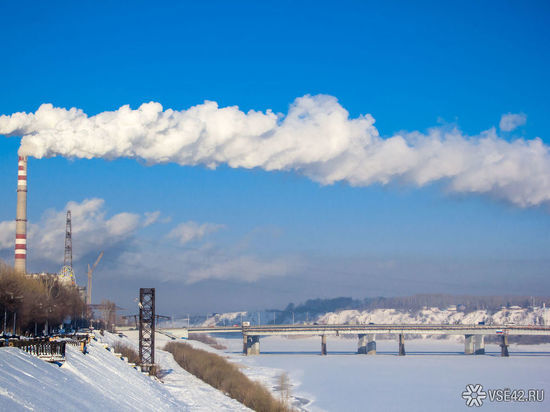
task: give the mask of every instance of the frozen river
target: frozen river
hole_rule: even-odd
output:
[[[510,358],[500,358],[500,346],[487,344],[487,355],[463,355],[464,343],[448,340],[406,340],[407,355],[403,357],[397,356],[397,340],[382,340],[377,342],[378,354],[374,356],[356,355],[357,340],[332,337],[328,339],[328,356],[320,356],[320,337],[289,339],[282,337],[268,337],[261,340],[261,356],[241,356],[242,339],[218,339],[230,348],[226,352],[235,361],[245,366],[245,371],[252,376],[273,383],[282,371],[287,371],[293,384],[293,396],[310,401],[303,404],[304,409],[315,411],[321,410],[332,411],[390,411],[415,410],[422,411],[463,410],[468,409],[462,396],[467,384],[482,384],[484,392],[488,389],[543,389],[546,396],[550,396],[550,344],[531,346],[510,346]],[[526,403],[491,401],[488,396],[483,402],[483,409],[550,410],[550,401]]]

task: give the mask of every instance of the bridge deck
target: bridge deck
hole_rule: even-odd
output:
[[[164,328],[161,330],[176,335],[187,332],[192,333],[241,333],[251,336],[284,335],[333,335],[356,334],[408,334],[431,335],[543,335],[550,336],[550,326],[493,325],[447,325],[408,324],[344,325],[332,324],[334,325],[274,325],[239,327],[235,326],[227,327],[201,327],[179,328]]]

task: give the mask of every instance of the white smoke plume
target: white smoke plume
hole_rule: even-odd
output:
[[[407,132],[383,138],[374,126],[374,119],[369,113],[353,119],[334,97],[324,95],[306,96],[295,100],[286,115],[277,115],[273,112],[241,111],[237,106],[221,108],[214,102],[206,102],[182,111],[164,110],[160,104],[153,102],[141,105],[136,111],[125,105],[116,111],[89,116],[75,107],[69,110],[44,104],[34,113],[18,113],[0,116],[0,134],[8,136],[22,136],[20,154],[39,158],[60,155],[65,157],[114,159],[119,157],[138,158],[150,163],[174,162],[183,165],[205,165],[211,168],[223,163],[236,168],[261,168],[267,170],[296,171],[322,184],[343,181],[355,186],[364,186],[376,183],[385,184],[393,181],[420,186],[443,180],[451,191],[462,193],[483,193],[522,207],[550,204],[550,162],[549,149],[540,139],[507,141],[499,137],[494,127],[476,136],[466,136],[455,128],[442,127],[430,129],[427,133]]]

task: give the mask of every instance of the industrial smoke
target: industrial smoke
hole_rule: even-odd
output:
[[[59,155],[74,158],[101,158],[112,159],[123,157],[142,159],[150,164],[172,162],[182,165],[203,165],[212,168],[224,163],[233,168],[261,168],[268,171],[296,171],[321,184],[344,182],[354,186],[396,183],[421,186],[440,181],[452,192],[486,194],[509,202],[520,207],[527,207],[550,203],[550,148],[539,139],[503,139],[494,127],[475,136],[467,136],[455,127],[443,126],[430,129],[426,132],[405,132],[381,138],[370,113],[352,118],[334,97],[323,95],[305,96],[295,100],[286,115],[256,111],[243,112],[236,106],[220,108],[215,102],[206,102],[181,111],[164,109],[159,103],[145,103],[135,110],[126,105],[115,111],[88,116],[80,109],[62,109],[45,103],[34,113],[18,113],[0,116],[0,134],[22,137],[19,155],[39,158]],[[516,127],[505,122],[500,131],[505,133]]]

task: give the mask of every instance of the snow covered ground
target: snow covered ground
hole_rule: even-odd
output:
[[[161,384],[131,367],[95,342],[89,345],[89,354],[84,355],[75,348],[68,345],[66,362],[61,366],[51,364],[30,355],[16,348],[0,348],[0,410],[5,411],[33,410],[44,411],[81,410],[129,411],[188,410],[187,405],[181,403]]]
[[[171,340],[163,335],[156,334],[155,339],[155,363],[159,364],[162,371],[161,379],[164,384],[163,387],[170,392],[173,397],[193,411],[250,411],[250,409],[197,378],[180,367],[170,353],[162,350],[163,346]],[[121,338],[116,335],[106,333],[102,338],[104,341],[112,345],[116,342],[120,342],[132,346],[137,349],[138,335],[138,331],[129,331],[125,333],[126,337]]]
[[[98,342],[92,342],[88,347],[90,352],[85,355],[72,346],[67,346],[67,354],[66,361],[61,367],[34,357],[16,348],[0,348],[0,411],[34,410],[39,411],[87,410],[124,411],[248,411],[249,409],[185,371],[175,362],[171,354],[158,350],[156,356],[165,374],[161,383],[136,370],[107,350]],[[106,333],[102,338],[107,345],[119,340],[131,345],[129,340]]]
[[[442,309],[435,307],[426,308],[418,311],[406,311],[394,309],[352,310],[343,310],[335,312],[329,312],[321,315],[309,317],[310,322],[317,322],[323,324],[366,324],[370,323],[383,324],[409,323],[420,324],[476,324],[483,322],[490,324],[516,324],[521,325],[550,324],[550,309],[542,307],[528,308],[513,307],[501,309],[497,311],[479,310],[468,312],[459,311],[450,308]],[[202,326],[227,325],[235,323],[240,324],[242,320],[251,321],[252,326],[258,323],[258,312],[229,312],[219,314],[209,317],[201,323]],[[262,312],[260,320],[264,323],[273,322],[273,313]],[[187,320],[181,319],[169,323],[169,327],[183,327],[187,326]],[[303,318],[303,312],[295,316]],[[291,318],[289,314],[286,321],[291,322]]]
[[[252,376],[264,373],[268,380],[278,376],[271,371],[287,371],[293,384],[293,395],[303,402],[304,409],[314,411],[363,411],[367,409],[385,411],[417,411],[466,410],[465,401],[461,396],[467,384],[482,384],[485,389],[511,388],[522,389],[544,389],[546,395],[550,397],[550,344],[531,346],[510,346],[511,358],[501,358],[499,346],[487,344],[487,355],[463,355],[464,343],[427,339],[406,342],[407,355],[403,357],[397,356],[397,342],[393,340],[382,340],[377,342],[378,355],[372,356],[356,355],[357,340],[328,337],[328,356],[320,356],[320,337],[289,339],[282,337],[268,337],[261,340],[261,355],[244,357],[240,354],[242,342],[236,339],[219,339],[229,348],[227,352],[234,361],[244,365],[243,371]],[[483,409],[519,409],[550,410],[550,401],[545,399],[543,403],[500,403],[484,401]]]
[[[490,324],[516,324],[521,325],[550,324],[550,311],[545,308],[510,308],[492,312],[485,310],[478,310],[466,313],[461,311],[435,308],[425,308],[416,312],[400,311],[395,309],[377,309],[368,311],[346,310],[335,312],[330,312],[318,317],[317,322],[324,324],[338,324],[355,323],[366,324],[370,323],[381,324],[395,324],[399,323],[410,324],[476,324],[483,322]]]
[[[193,346],[219,353],[242,367],[242,371],[252,378],[261,381],[279,397],[277,385],[281,373],[288,373],[292,386],[293,404],[301,410],[316,411],[363,411],[368,409],[390,411],[417,411],[467,410],[461,395],[467,384],[482,384],[484,389],[543,389],[546,396],[550,396],[550,344],[524,346],[510,345],[510,358],[501,358],[499,346],[487,344],[487,355],[473,356],[463,355],[463,342],[422,339],[406,341],[407,356],[397,357],[397,341],[380,339],[377,343],[378,354],[374,356],[356,355],[357,339],[328,337],[328,356],[320,356],[320,337],[302,338],[266,337],[261,340],[261,356],[242,356],[242,339],[218,339],[229,348],[221,352],[199,342],[189,341]],[[68,346],[67,360],[62,367],[46,363],[15,348],[0,348],[0,410],[35,410],[39,411],[70,410],[154,410],[231,411],[248,409],[181,369],[169,353],[160,350],[170,338],[157,334],[157,359],[164,372],[162,384],[134,370],[96,342],[90,344],[88,356]],[[550,402],[546,399],[541,403],[496,403],[485,399],[483,409],[550,410]],[[125,338],[107,334],[102,338],[107,344],[122,341],[128,344],[137,343],[137,332],[130,330]]]

